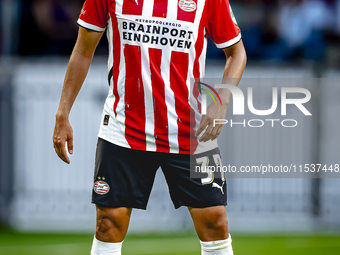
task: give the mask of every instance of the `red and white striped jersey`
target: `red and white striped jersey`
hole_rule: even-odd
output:
[[[194,78],[204,78],[207,38],[208,34],[218,48],[228,47],[238,42],[241,38],[240,31],[231,10],[228,0],[87,0],[84,5],[77,24],[87,29],[102,32],[106,29],[109,45],[108,74],[110,88],[104,107],[102,119],[106,119],[100,126],[99,137],[120,146],[140,150],[187,154],[202,152],[203,148],[212,148],[218,144],[210,141],[201,146],[194,134],[199,125],[200,117],[200,105],[198,94],[194,92],[190,85]]]

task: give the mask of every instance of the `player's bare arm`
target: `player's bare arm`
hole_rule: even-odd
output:
[[[227,89],[220,88],[218,93],[222,101],[222,105],[219,104],[215,105],[214,103],[210,104],[207,108],[207,114],[202,116],[201,122],[196,134],[197,137],[208,125],[208,127],[204,133],[200,138],[199,141],[204,142],[210,140],[214,140],[218,137],[222,130],[223,126],[222,124],[212,125],[214,119],[224,119],[226,115],[227,108],[231,99],[232,95],[230,91]],[[242,76],[246,63],[246,53],[243,45],[242,40],[234,45],[230,47],[224,49],[226,57],[226,64],[224,70],[222,84],[231,84],[237,86]]]
[[[53,137],[54,148],[59,157],[65,162],[69,164],[70,160],[66,151],[65,144],[67,141],[67,149],[69,154],[73,154],[73,131],[69,119],[69,113],[86,77],[90,65],[93,57],[94,52],[101,37],[102,33],[91,31],[80,27],[76,44],[71,55],[66,73],[58,110],[56,114],[56,120]]]

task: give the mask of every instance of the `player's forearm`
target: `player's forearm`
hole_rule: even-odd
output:
[[[230,48],[225,50],[226,56],[226,64],[224,69],[223,78],[222,84],[229,84],[237,86],[239,83],[246,65],[247,58],[246,53],[244,49],[242,41]],[[219,94],[221,98],[223,104],[227,107],[231,99],[232,95],[229,89],[224,89],[219,89]]]
[[[71,56],[66,73],[59,106],[57,114],[57,117],[68,117],[73,104],[80,90],[85,79],[90,65],[92,60],[92,56],[86,56],[80,51],[75,48]]]
[[[64,84],[57,114],[57,118],[59,117],[64,118],[68,118],[70,111],[75,100],[82,86],[85,79],[95,51],[95,50],[102,35],[102,33],[93,32],[80,27],[76,44],[72,53],[68,66],[64,82]]]

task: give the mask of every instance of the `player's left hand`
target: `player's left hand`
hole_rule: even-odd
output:
[[[207,108],[207,113],[206,115],[202,115],[202,119],[201,120],[200,125],[195,134],[197,138],[204,130],[206,128],[205,132],[203,134],[199,139],[200,142],[205,142],[209,140],[214,140],[218,137],[222,130],[223,126],[223,124],[215,124],[215,127],[214,124],[214,119],[225,119],[227,108],[226,106],[223,106],[218,103],[216,106],[214,102],[212,102]]]

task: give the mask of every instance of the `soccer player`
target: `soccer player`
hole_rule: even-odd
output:
[[[86,0],[78,21],[80,27],[78,37],[68,65],[59,106],[57,113],[53,138],[55,151],[64,162],[70,163],[67,153],[73,154],[73,131],[69,121],[69,113],[87,74],[96,46],[106,29],[109,45],[108,72],[109,92],[104,105],[97,146],[92,201],[96,205],[97,225],[91,255],[121,254],[121,246],[127,232],[132,208],[146,209],[156,171],[160,167],[164,173],[175,208],[182,206],[188,207],[198,236],[201,241],[202,254],[233,254],[226,213],[226,186],[224,176],[218,179],[211,175],[203,178],[190,178],[190,168],[193,164],[203,166],[213,166],[222,165],[216,139],[221,131],[223,125],[212,125],[214,119],[224,119],[231,96],[230,90],[219,89],[220,104],[209,104],[205,116],[200,114],[200,97],[197,87],[190,86],[193,80],[204,77],[205,59],[208,35],[218,47],[224,50],[226,57],[226,63],[223,75],[223,82],[237,86],[245,67],[246,57],[239,29],[229,4],[228,0]]]

